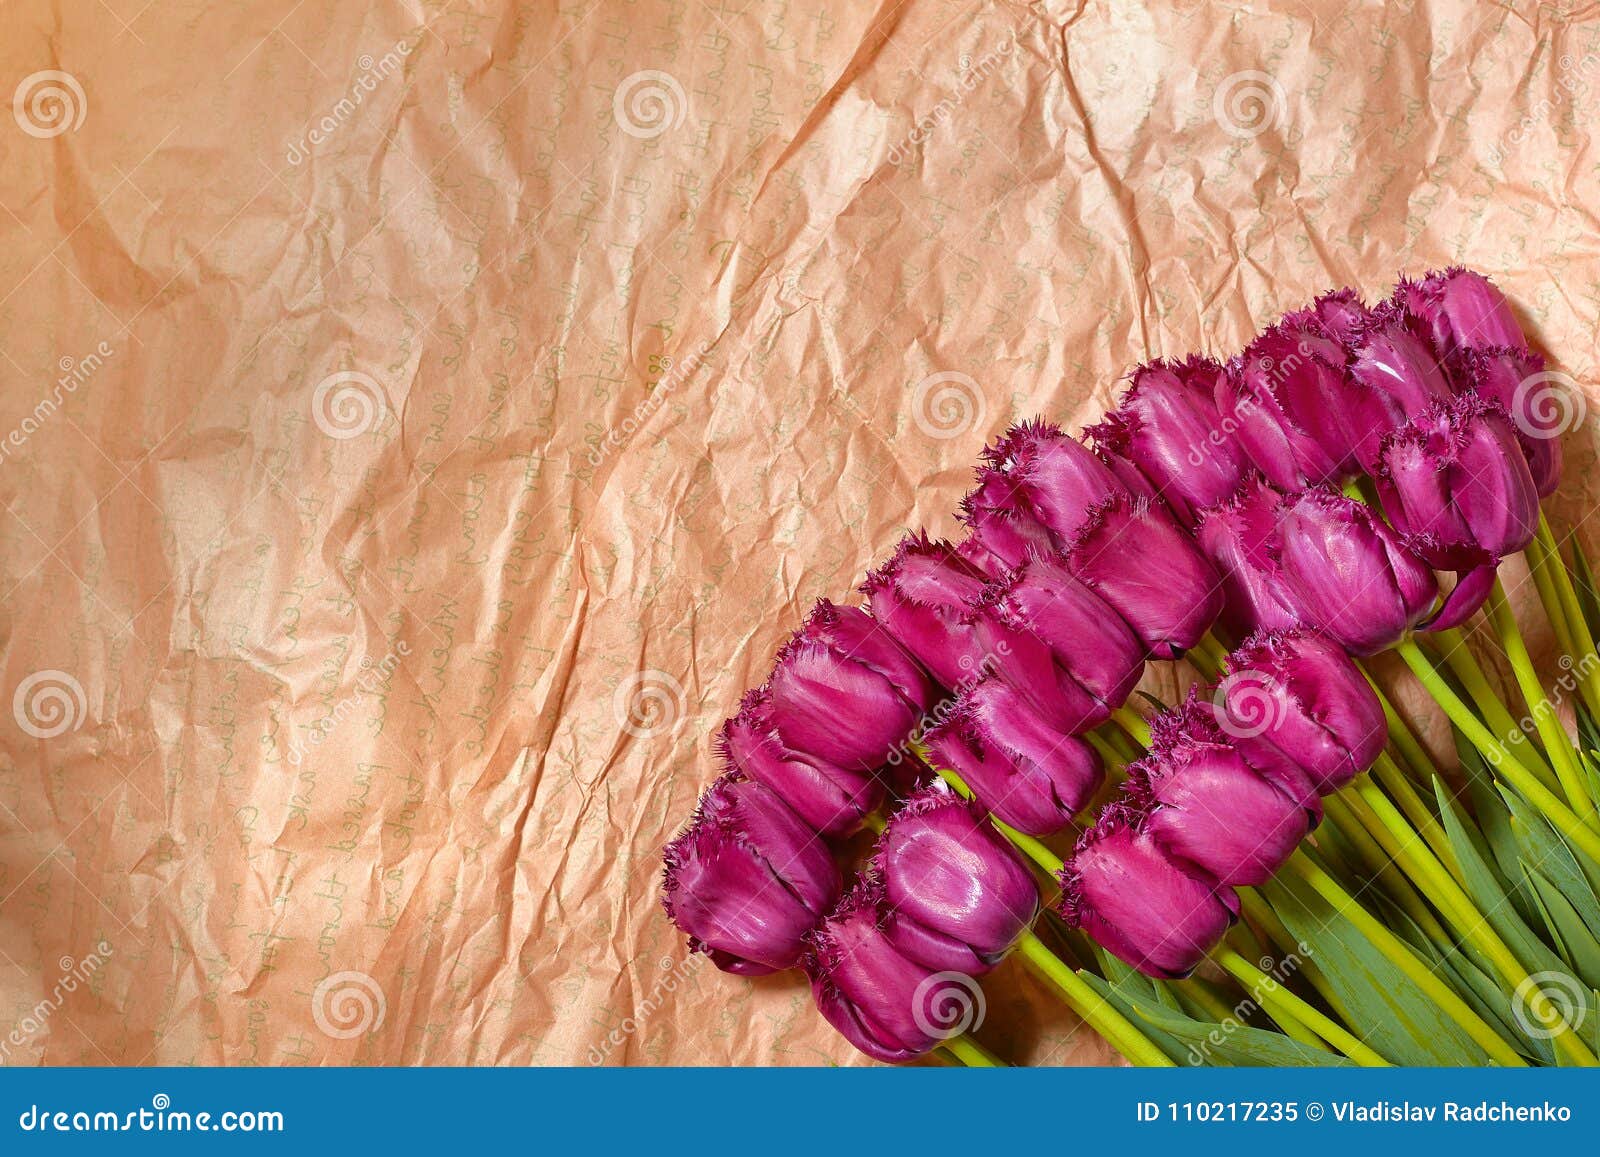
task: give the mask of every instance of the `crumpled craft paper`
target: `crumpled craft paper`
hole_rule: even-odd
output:
[[[814,1012],[799,977],[736,980],[690,958],[657,909],[658,852],[714,773],[708,737],[816,596],[845,597],[908,526],[947,535],[977,449],[1016,418],[1041,412],[1073,426],[1095,418],[1139,359],[1204,350],[1227,355],[1278,313],[1335,284],[1381,294],[1395,273],[1460,260],[1496,274],[1539,341],[1587,394],[1600,293],[1591,138],[1600,43],[1593,13],[1448,0],[1422,5],[723,2],[191,4],[10,2],[0,14],[0,90],[0,293],[0,1064],[862,1064]],[[982,1038],[1013,1061],[1094,1064],[1112,1056],[1013,961],[988,981]],[[1556,523],[1593,540],[1594,456],[1588,426],[1573,421]]]

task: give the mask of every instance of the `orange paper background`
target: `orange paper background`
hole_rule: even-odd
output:
[[[0,8],[0,90],[63,97],[0,112],[0,1024],[0,1063],[861,1063],[815,1014],[798,979],[739,980],[689,961],[656,907],[658,852],[714,773],[708,737],[816,596],[845,597],[907,526],[946,534],[977,449],[1015,418],[1042,412],[1075,426],[1099,414],[1126,369],[1147,355],[1234,351],[1273,315],[1339,283],[1382,294],[1396,273],[1459,259],[1496,274],[1557,366],[1587,384],[1600,302],[1594,141],[1600,38],[1591,10],[1471,2],[1184,4],[620,0],[554,3],[6,1]],[[992,981],[983,1038],[1016,1060],[1094,1062],[1109,1056],[1013,962]],[[1560,528],[1584,524],[1596,490],[1588,426],[1567,435],[1569,480],[1552,510]]]

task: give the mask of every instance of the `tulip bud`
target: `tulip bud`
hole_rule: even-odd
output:
[[[1036,528],[1043,527],[1058,548],[1071,541],[1085,521],[1091,508],[1110,496],[1128,493],[1112,468],[1089,449],[1052,424],[1030,420],[1011,429],[999,442],[983,451],[985,465],[979,469],[979,485],[966,509],[975,533],[985,533],[996,520],[973,521],[974,510],[1007,510],[1006,529],[1014,531],[1030,522],[1027,545],[1038,545]],[[1018,553],[1010,542],[991,543],[986,539],[984,544],[1013,567],[1022,561],[1028,551]]]
[[[887,935],[883,916],[884,892],[882,882],[868,876],[859,880],[810,936],[803,964],[812,984],[814,1000],[825,1019],[860,1051],[880,1061],[897,1064],[925,1054],[950,1034],[940,1031],[945,1021],[937,1002],[945,995],[939,987],[950,980],[904,956]]]
[[[1016,689],[1002,679],[991,677],[966,690],[925,738],[932,762],[956,772],[984,807],[1009,826],[1032,836],[1048,836],[1062,829],[1088,803],[1103,782],[1103,768],[1095,751],[1080,739],[1048,724]]]
[[[1286,315],[1283,323],[1290,325],[1306,325],[1314,322],[1319,325],[1332,337],[1342,343],[1350,342],[1370,316],[1370,312],[1353,288],[1344,288],[1323,293],[1306,309]]]
[[[1147,757],[1131,765],[1127,790],[1144,817],[1143,827],[1169,854],[1198,867],[1226,885],[1256,885],[1271,878],[1297,847],[1321,814],[1300,801],[1307,792],[1288,790],[1273,777],[1259,773],[1229,741],[1208,710],[1201,714],[1193,709],[1182,715],[1191,725],[1153,746]]]
[[[670,920],[690,937],[691,949],[706,953],[720,969],[745,975],[757,975],[793,967],[800,959],[804,938],[833,906],[843,884],[824,843],[767,788],[731,772],[718,779],[701,798],[689,827],[664,848],[663,903]]]
[[[1225,599],[1222,621],[1237,636],[1259,629],[1278,629],[1291,626],[1299,620],[1291,597],[1269,548],[1282,504],[1282,495],[1258,479],[1246,485],[1231,501],[1203,512],[1195,534],[1196,540],[1219,574]]]
[[[776,793],[792,811],[817,832],[830,837],[846,835],[859,827],[862,819],[882,802],[885,785],[872,772],[844,768],[786,746],[773,723],[770,691],[763,687],[746,692],[737,714],[725,723],[717,743],[724,758],[748,777]]]
[[[1028,867],[1008,841],[985,819],[982,811],[938,784],[909,799],[892,817],[880,841],[876,862],[886,888],[888,937],[902,954],[929,968],[977,975],[994,968],[1030,926],[1039,911],[1039,892]]]
[[[1150,506],[1147,500],[1113,497],[1092,509],[1065,553],[1070,571],[1123,617],[1152,657],[1176,658],[1202,638],[1223,608],[1223,596],[1219,575],[1192,542],[1165,513]]]
[[[1273,756],[1299,769],[1322,795],[1336,791],[1370,768],[1384,747],[1387,734],[1385,715],[1375,691],[1341,647],[1321,634],[1305,629],[1254,634],[1232,653],[1227,664],[1231,672],[1222,685],[1224,720],[1221,725],[1253,767],[1282,766]]]
[[[1047,646],[1056,666],[1093,699],[1110,710],[1123,704],[1137,683],[1143,671],[1143,650],[1139,640],[1118,613],[1075,577],[1058,556],[1036,556],[984,588],[976,602],[1002,630],[984,629],[980,618],[979,633],[987,639],[1000,670],[1006,671],[1018,632]],[[1003,653],[998,649],[1003,641],[1008,644]]]
[[[1208,877],[1204,871],[1170,856],[1150,834],[1138,829],[1138,814],[1131,808],[1113,805],[1103,812],[1100,822],[1084,836],[1059,876],[1062,888],[1061,913],[1070,925],[1077,926],[1124,963],[1151,977],[1180,978],[1189,974],[1219,941],[1239,914],[1239,901],[1233,889]]]
[[[1048,531],[1024,505],[1018,495],[1018,488],[1007,476],[980,466],[978,485],[961,499],[959,516],[969,529],[967,558],[971,561],[980,555],[989,561],[979,563],[980,567],[992,574],[1002,573],[1023,563],[1033,553],[1052,553],[1056,548]]]
[[[1101,424],[1088,430],[1103,453],[1131,461],[1182,521],[1192,524],[1197,511],[1227,499],[1253,471],[1248,457],[1224,425],[1214,401],[1223,370],[1219,363],[1201,356],[1178,363],[1155,361],[1134,371],[1129,389]]]
[[[1432,571],[1402,546],[1396,534],[1367,505],[1319,487],[1285,499],[1276,533],[1270,545],[1286,585],[1305,622],[1323,631],[1356,655],[1371,655],[1394,645],[1429,612],[1438,590]]]
[[[1423,324],[1414,315],[1390,302],[1378,307],[1353,340],[1351,374],[1381,398],[1386,417],[1369,422],[1358,445],[1359,460],[1370,473],[1374,467],[1382,438],[1435,402],[1450,398],[1449,383],[1442,370],[1440,353],[1433,346]]]
[[[1229,368],[1217,387],[1217,408],[1223,420],[1260,470],[1274,484],[1287,491],[1352,477],[1361,469],[1358,449],[1372,423],[1384,421],[1385,412],[1380,398],[1350,375],[1345,349],[1313,311],[1299,311],[1261,333]]]
[[[1413,312],[1425,322],[1438,349],[1445,354],[1464,349],[1495,347],[1525,348],[1527,343],[1523,332],[1503,294],[1486,276],[1459,266],[1453,266],[1441,271],[1430,272],[1419,280],[1400,279],[1393,300]]]
[[[769,682],[772,720],[785,746],[848,770],[871,770],[883,764],[904,740],[935,695],[924,672],[877,623],[857,607],[840,607],[821,599],[802,627],[780,650]]]
[[[903,538],[893,557],[868,576],[861,590],[868,596],[870,614],[946,688],[955,688],[977,677],[974,668],[981,660],[983,650],[970,616],[971,605],[984,589],[987,577],[945,542],[931,540],[922,532]]]
[[[1462,348],[1448,365],[1458,392],[1474,392],[1499,403],[1511,417],[1537,492],[1542,499],[1554,493],[1559,483],[1562,463],[1559,436],[1569,424],[1574,412],[1572,399],[1562,399],[1553,376],[1545,373],[1545,360],[1534,352],[1510,347]]]
[[[1538,495],[1512,424],[1498,403],[1471,392],[1450,401],[1434,403],[1383,442],[1379,457],[1378,486],[1385,512],[1416,554],[1436,568],[1459,570],[1520,551],[1532,541],[1540,520]]]

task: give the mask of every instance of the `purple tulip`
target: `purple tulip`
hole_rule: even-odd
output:
[[[817,1007],[830,1024],[863,1053],[883,1062],[900,1063],[927,1053],[948,1035],[939,1031],[946,1019],[937,1002],[948,995],[940,987],[953,981],[903,955],[888,936],[883,915],[884,891],[882,882],[868,875],[859,880],[810,936],[804,961]]]
[[[1137,812],[1115,804],[1104,811],[1100,822],[1082,839],[1061,873],[1061,915],[1122,961],[1150,977],[1179,978],[1188,975],[1224,935],[1239,913],[1239,901],[1233,890],[1167,853],[1149,833],[1139,830]]]
[[[1131,461],[1180,518],[1191,525],[1197,512],[1228,498],[1253,471],[1249,458],[1224,425],[1216,407],[1217,387],[1224,374],[1222,366],[1209,358],[1193,357],[1182,362],[1155,361],[1136,370],[1129,388],[1103,422],[1088,431],[1104,454]]]
[[[1307,308],[1287,314],[1282,322],[1289,326],[1320,325],[1330,336],[1343,343],[1351,341],[1370,316],[1370,312],[1354,289],[1344,288],[1322,294]]]
[[[922,532],[904,537],[893,556],[868,576],[861,590],[868,596],[870,614],[946,688],[956,688],[978,676],[975,670],[983,650],[969,612],[988,578],[946,542],[931,540]]]
[[[1575,403],[1557,388],[1558,376],[1546,373],[1543,357],[1530,351],[1509,347],[1460,349],[1448,365],[1458,392],[1474,392],[1499,403],[1511,417],[1537,492],[1542,499],[1554,493],[1559,483],[1562,463],[1559,437],[1572,422]]]
[[[1361,469],[1358,449],[1373,422],[1382,422],[1385,412],[1380,398],[1350,375],[1345,348],[1312,309],[1290,315],[1258,336],[1217,384],[1217,409],[1253,461],[1272,483],[1287,491],[1353,477]]]
[[[985,629],[980,618],[979,632],[992,644],[997,666],[1005,672],[1018,633],[1029,636],[1049,649],[1056,667],[1094,700],[1109,709],[1123,705],[1144,670],[1142,644],[1119,614],[1074,576],[1058,556],[1036,556],[984,589],[978,602],[1001,630]],[[997,650],[1002,641],[1008,644],[1005,655]]]
[[[1360,461],[1370,474],[1375,467],[1382,439],[1388,432],[1402,426],[1433,403],[1448,399],[1451,393],[1439,351],[1435,349],[1423,323],[1413,314],[1389,301],[1372,312],[1372,317],[1353,338],[1351,374],[1380,397],[1387,417],[1367,422],[1357,448]]]
[[[1341,647],[1327,637],[1306,629],[1257,633],[1245,641],[1229,657],[1230,675],[1222,682],[1223,727],[1249,762],[1257,768],[1288,765],[1298,769],[1322,795],[1336,791],[1370,768],[1383,749],[1387,735],[1385,715],[1375,691]]]
[[[1355,655],[1371,655],[1394,645],[1427,614],[1438,591],[1432,571],[1403,547],[1397,535],[1366,505],[1324,488],[1315,488],[1287,498],[1270,547],[1289,590],[1305,621],[1332,637]]]
[[[1130,493],[1110,464],[1055,426],[1041,421],[1029,421],[1012,428],[1001,440],[983,452],[985,464],[979,469],[979,485],[962,505],[969,524],[990,551],[1013,567],[1023,562],[1030,550],[1053,543],[1059,550],[1073,540],[1094,506],[1110,497]],[[1040,530],[1048,536],[1041,542]]]
[[[1052,553],[1056,548],[1048,530],[1031,514],[1018,497],[1018,488],[1005,474],[980,466],[978,485],[961,499],[959,516],[971,532],[964,541],[969,562],[980,557],[979,567],[992,574],[1003,573],[1023,563],[1033,553]]]
[[[924,737],[933,762],[957,773],[985,808],[1007,825],[1034,836],[1048,836],[1064,828],[1078,811],[1085,807],[1103,782],[1103,768],[1095,751],[1082,740],[1050,725],[1008,681],[990,677],[964,692],[941,721]]]
[[[720,969],[745,975],[758,975],[792,967],[800,960],[804,938],[832,907],[841,889],[840,874],[823,842],[766,787],[728,772],[704,793],[688,828],[664,848],[663,904],[671,921],[689,936],[692,949],[706,953]]]
[[[858,829],[863,818],[882,802],[885,785],[872,773],[853,768],[844,768],[786,746],[772,721],[772,707],[769,689],[762,687],[746,692],[737,714],[725,723],[717,743],[724,758],[748,777],[773,791],[804,821],[823,836],[841,836]]]
[[[1259,629],[1279,629],[1294,625],[1300,619],[1279,568],[1268,550],[1283,503],[1280,493],[1259,479],[1246,485],[1232,501],[1205,511],[1196,530],[1196,540],[1219,573],[1225,598],[1223,623],[1237,636]]]
[[[1380,451],[1377,481],[1385,512],[1415,553],[1435,568],[1461,570],[1520,551],[1533,539],[1539,520],[1539,498],[1513,426],[1499,403],[1472,392],[1428,407],[1405,427],[1386,438]]]
[[[886,889],[888,937],[903,955],[928,968],[977,975],[994,968],[1031,925],[1039,910],[1039,892],[1027,865],[977,808],[938,784],[909,799],[892,817],[880,841],[876,861]]]
[[[1066,553],[1068,567],[1077,578],[1121,615],[1154,658],[1175,658],[1197,643],[1221,613],[1224,599],[1219,576],[1188,536],[1163,512],[1151,506],[1147,500],[1117,497],[1104,501],[1092,509]]]
[[[802,627],[780,650],[769,682],[772,719],[785,746],[847,770],[875,770],[899,746],[934,699],[934,691],[925,673],[875,621],[857,607],[840,607],[821,599]]]
[[[1496,347],[1526,348],[1524,334],[1503,294],[1486,276],[1459,266],[1453,266],[1441,271],[1430,272],[1419,280],[1400,279],[1393,299],[1423,320],[1440,352],[1451,353],[1464,349]]]

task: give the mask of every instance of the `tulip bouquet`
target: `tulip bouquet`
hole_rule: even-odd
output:
[[[695,950],[737,975],[803,969],[822,1015],[869,1057],[900,1063],[935,1052],[973,1066],[998,1063],[969,1033],[981,978],[1015,953],[1133,1064],[1595,1064],[1600,1023],[1600,661],[1592,577],[1580,551],[1565,560],[1539,506],[1560,480],[1551,380],[1498,289],[1481,274],[1455,268],[1404,281],[1375,307],[1343,289],[1282,318],[1231,360],[1156,361],[1136,369],[1116,408],[1080,440],[1041,420],[1022,423],[985,450],[955,543],[913,533],[864,581],[865,608],[820,602],[716,740],[724,770],[665,854],[664,907]],[[1381,652],[1394,652],[1451,724],[1456,757],[1437,762],[1369,668]],[[1562,655],[1558,672],[1536,671],[1499,575],[1501,561],[1520,553]],[[1194,675],[1187,698],[1169,706],[1134,694],[1148,661],[1187,663]],[[1471,644],[1458,628],[1483,612]]]

